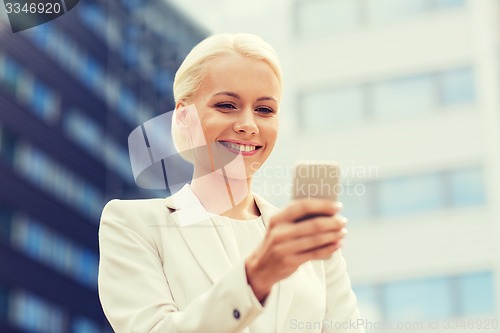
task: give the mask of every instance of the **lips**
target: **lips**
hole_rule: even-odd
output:
[[[232,152],[236,154],[240,153],[245,156],[250,156],[256,153],[262,146],[255,143],[248,142],[228,141],[221,141],[223,140],[217,142],[221,143],[224,147],[225,147]]]

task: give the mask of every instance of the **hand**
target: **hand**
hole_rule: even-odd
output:
[[[347,231],[344,227],[348,220],[336,213],[340,210],[341,205],[325,199],[300,199],[294,201],[286,208],[271,218],[264,240],[261,244],[247,259],[245,263],[248,281],[259,301],[263,302],[269,293],[272,286],[277,282],[287,277],[297,270],[300,265],[309,260],[326,259],[341,247],[343,239]]]

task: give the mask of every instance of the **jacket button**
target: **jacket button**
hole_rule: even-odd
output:
[[[240,312],[236,309],[234,309],[233,312],[233,316],[235,319],[239,319],[240,317]]]

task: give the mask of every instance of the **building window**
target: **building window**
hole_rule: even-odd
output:
[[[373,112],[376,117],[392,117],[405,116],[432,112],[436,104],[435,91],[433,83],[433,77],[427,73],[423,75],[408,76],[374,84],[372,88],[373,102]]]
[[[3,85],[21,103],[28,106],[29,110],[36,116],[48,124],[53,124],[58,120],[60,112],[60,96],[51,88],[14,60],[7,55],[0,53],[0,85]]]
[[[90,152],[95,152],[103,144],[104,140],[102,136],[102,132],[96,123],[86,116],[81,113],[74,110],[71,110],[64,115],[63,125],[65,133],[77,142],[86,150]]]
[[[392,19],[400,19],[423,14],[432,10],[432,4],[433,0],[407,0],[403,1],[397,0],[367,0],[367,6],[368,20],[373,23],[383,22]]]
[[[344,204],[343,213],[353,221],[376,217],[390,217],[423,213],[456,208],[482,205],[486,204],[486,196],[485,181],[482,168],[477,166],[451,170],[445,170],[437,172],[403,176],[370,182],[365,184],[351,184],[344,186],[346,190],[339,198]]]
[[[66,113],[63,122],[63,127],[66,134],[69,138],[73,140],[98,159],[104,162],[106,165],[119,173],[126,182],[133,183],[132,172],[128,152],[111,139],[97,123],[82,113],[76,110],[72,110]]]
[[[403,321],[422,321],[436,319],[461,318],[469,318],[482,317],[495,314],[495,300],[494,277],[492,272],[472,272],[454,276],[446,276],[388,282],[378,286],[363,285],[352,287],[358,299],[358,305],[364,316],[372,321],[385,321],[392,324]]]
[[[361,4],[360,0],[301,0],[296,3],[296,24],[298,34],[302,37],[306,37],[318,35],[324,35],[336,31],[355,27],[360,24]]]
[[[12,164],[14,160],[14,150],[17,143],[17,140],[15,136],[14,136],[8,131],[4,128],[0,128],[0,159],[5,160],[8,164]]]
[[[36,80],[33,85],[33,105],[35,113],[42,119],[43,119],[50,123],[54,123],[58,119],[60,110],[59,107],[60,103],[59,99],[53,91],[43,84],[38,80]]]
[[[9,91],[15,95],[17,91],[20,82],[20,78],[22,74],[22,71],[19,65],[6,55],[0,53],[0,77],[4,85]]]
[[[83,284],[94,288],[97,284],[98,257],[93,251],[83,248],[74,242],[47,227],[35,220],[22,216],[16,216],[13,223],[11,238],[11,242],[13,247],[51,267],[62,273],[67,275]]]
[[[74,333],[94,333],[103,331],[101,329],[96,323],[89,319],[84,317],[78,317],[73,320],[71,326],[72,324],[71,332]]]
[[[41,151],[34,147],[28,144],[18,144],[15,149],[14,162],[14,166],[15,170],[40,187],[70,205],[74,206],[91,219],[89,219],[97,224],[103,207],[104,199],[102,195],[97,188],[85,181]]]
[[[459,68],[440,73],[438,79],[440,90],[440,105],[445,106],[452,106],[473,103],[475,99],[474,79],[472,68]]]
[[[383,216],[390,216],[408,214],[412,214],[420,212],[433,211],[442,208],[444,204],[444,190],[442,184],[440,174],[425,174],[423,175],[400,177],[392,179],[384,180],[378,183],[376,191],[378,215]]]
[[[466,0],[435,0],[435,8],[440,9],[450,9],[457,8],[465,6],[465,4]]]
[[[460,297],[460,311],[463,315],[472,316],[493,315],[495,311],[495,291],[492,272],[478,272],[470,274],[463,275],[458,278],[458,289]]]
[[[475,167],[466,169],[450,171],[447,175],[447,181],[449,182],[450,198],[449,205],[453,207],[459,207],[479,205],[484,204],[486,200],[485,188],[484,185],[485,183],[482,169]]]
[[[342,124],[359,122],[365,116],[364,93],[363,87],[359,86],[345,88],[308,93],[303,95],[301,99],[301,107],[303,111],[300,115],[300,121],[303,127],[311,131],[320,130],[327,130]]]
[[[351,0],[297,0],[295,6],[295,24],[297,35],[303,38],[314,36],[322,36],[330,34],[346,29],[396,20],[407,19],[438,11],[455,9],[465,6],[465,0]]]
[[[93,91],[101,87],[101,81],[105,76],[105,71],[103,67],[93,58],[86,55],[81,55],[81,66],[78,67],[78,71],[82,81]]]
[[[9,304],[9,321],[16,326],[27,331],[39,333],[65,333],[67,330],[67,316],[61,308],[50,303],[45,300],[26,291],[15,291],[11,293]]]
[[[137,64],[138,64],[139,58],[139,46],[134,42],[129,41],[126,43],[124,43],[121,50],[122,56],[125,61],[129,66],[133,66]]]
[[[111,73],[91,55],[62,32],[49,28],[45,25],[40,29],[33,29],[28,32],[27,36],[31,36],[36,43],[65,67],[71,73],[88,88],[102,98],[104,102],[108,104],[112,110],[116,112],[127,122],[135,126],[140,120],[140,116],[134,112],[138,107],[137,98],[121,81]],[[46,38],[40,38],[35,35],[46,34]]]
[[[161,70],[156,72],[154,79],[155,81],[155,85],[157,89],[160,94],[165,95],[171,94],[173,90],[173,79],[171,79],[175,76],[173,75],[168,71],[164,70]]]
[[[79,5],[78,13],[79,13],[83,23],[107,43],[116,49],[122,42],[122,36],[120,33],[120,25],[116,21],[116,20],[106,14],[105,10],[100,5],[93,3],[83,3]]]
[[[443,318],[451,318],[454,314],[453,296],[450,282],[445,278],[431,278],[429,279],[394,282],[384,286],[385,307],[387,315],[387,320],[394,322],[400,320],[419,320]]]
[[[437,173],[401,177],[379,181],[374,183],[376,196],[376,201],[374,205],[378,209],[375,214],[383,217],[434,211],[440,209],[446,209],[460,207],[465,207],[484,204],[486,202],[485,185],[482,169],[478,167],[471,167],[462,169],[450,170]]]
[[[425,73],[398,77],[378,82],[366,82],[358,85],[311,91],[299,95],[300,107],[297,117],[298,127],[308,131],[325,131],[341,124],[362,122],[364,120],[410,117],[418,115],[436,113],[445,108],[473,104],[475,100],[475,85],[473,71],[471,67],[460,67],[433,73]]]

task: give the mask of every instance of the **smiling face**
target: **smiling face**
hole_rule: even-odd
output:
[[[232,54],[219,57],[213,60],[208,64],[207,73],[202,86],[196,91],[190,103],[195,105],[203,133],[191,133],[191,138],[195,147],[206,143],[209,148],[209,156],[194,156],[194,161],[195,170],[201,168],[207,171],[214,171],[213,158],[222,155],[241,156],[244,162],[246,178],[251,177],[269,156],[276,142],[278,131],[278,113],[280,94],[280,85],[278,79],[270,66],[266,62],[241,55]]]

